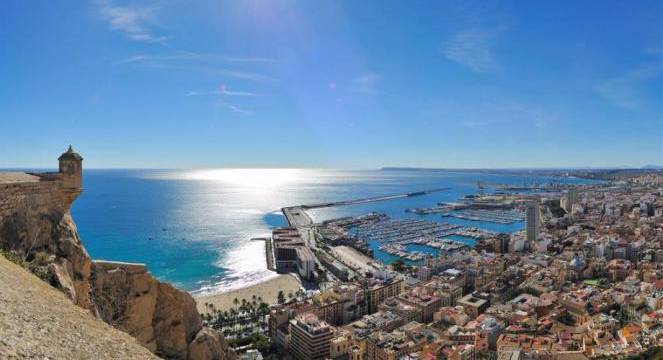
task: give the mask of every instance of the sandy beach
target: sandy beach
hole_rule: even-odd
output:
[[[277,303],[278,292],[282,289],[287,300],[288,293],[296,293],[301,286],[300,282],[295,276],[287,274],[282,274],[275,277],[259,283],[245,287],[232,290],[217,294],[194,297],[197,303],[198,310],[201,314],[205,314],[207,310],[204,303],[213,304],[216,309],[224,310],[228,310],[233,307],[233,300],[236,298],[241,302],[243,298],[250,302],[253,296],[262,297],[262,301],[271,305]]]

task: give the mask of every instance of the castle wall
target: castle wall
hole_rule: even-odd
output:
[[[52,224],[66,215],[70,205],[65,194],[61,191],[59,179],[42,181],[5,183],[0,183],[0,245],[13,250],[26,250],[26,247],[39,248],[47,247],[51,241],[53,230]]]
[[[37,181],[32,182],[0,183],[0,219],[7,216],[11,215],[19,210],[28,206],[37,207],[52,207],[58,204],[61,198],[59,192],[59,181]]]

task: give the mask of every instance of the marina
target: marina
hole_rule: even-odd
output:
[[[379,259],[382,253],[413,262],[417,262],[431,255],[435,256],[441,252],[452,253],[471,245],[476,241],[491,235],[494,233],[475,227],[464,227],[460,225],[411,218],[401,219],[393,219],[384,214],[378,213],[371,213],[354,217],[347,217],[326,221],[321,225],[326,236],[330,236],[330,231],[335,239],[348,239],[350,244],[371,244],[377,259],[382,261],[391,259]]]
[[[384,218],[378,221],[360,224],[348,230],[359,239],[365,241],[374,240],[383,243],[402,243],[404,244],[433,239],[440,239],[453,234],[462,226],[445,223],[439,223],[430,221],[414,219],[394,219]]]
[[[469,246],[465,244],[452,239],[444,239],[442,240],[421,240],[404,243],[390,243],[379,245],[378,249],[391,255],[397,256],[403,259],[413,261],[418,261],[422,260],[428,256],[437,256],[440,252],[449,253],[453,253]]]
[[[504,224],[512,224],[516,222],[524,220],[524,215],[522,211],[516,210],[475,210],[467,209],[465,210],[460,210],[444,212],[440,213],[442,217],[455,217],[461,219],[476,221],[483,221]]]
[[[425,215],[441,213],[445,213],[454,209],[454,206],[450,204],[443,204],[445,205],[434,206],[436,207],[422,208],[409,208],[405,210],[406,212],[413,213],[420,215]]]

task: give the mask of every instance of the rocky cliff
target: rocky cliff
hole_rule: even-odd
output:
[[[127,333],[116,329],[90,315],[88,311],[75,305],[61,292],[42,281],[23,268],[10,262],[0,255],[0,328],[0,359],[157,359],[157,357]]]
[[[156,279],[149,273],[144,265],[92,260],[83,246],[69,211],[72,203],[80,191],[80,157],[68,157],[79,162],[70,167],[62,164],[65,153],[60,159],[60,172],[47,174],[0,173],[0,247],[10,258],[28,268],[45,281],[62,290],[72,302],[109,324],[132,335],[145,347],[159,356],[177,359],[225,359],[233,356],[219,333],[203,327],[193,299],[190,295]]]

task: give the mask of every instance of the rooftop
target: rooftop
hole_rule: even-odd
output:
[[[67,159],[83,160],[82,156],[73,150],[73,146],[69,145],[68,150],[59,157],[58,160]]]
[[[478,297],[473,296],[472,294],[469,294],[456,301],[459,304],[465,304],[479,307],[480,306],[481,306],[487,302],[486,300]]]
[[[325,322],[326,321],[321,320],[315,315],[311,313],[305,313],[296,317],[291,323],[294,324],[303,329],[310,334],[316,334],[314,335],[330,332],[332,332],[330,325]]]

